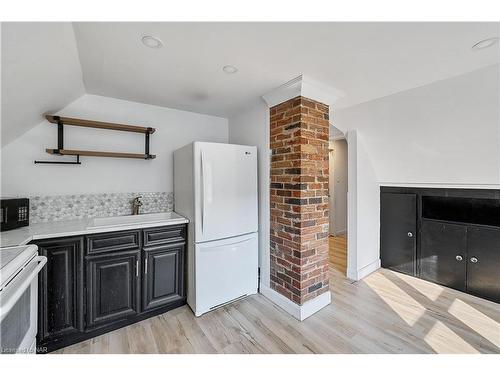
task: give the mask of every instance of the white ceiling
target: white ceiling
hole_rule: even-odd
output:
[[[87,23],[47,23],[2,23],[2,146],[40,122],[44,112],[59,110],[84,93],[95,94],[225,117],[229,117],[259,99],[263,94],[301,74],[343,91],[346,95],[334,105],[342,108],[467,72],[500,62],[499,46],[474,52],[470,47],[479,40],[500,34],[500,23],[96,23]],[[139,40],[148,33],[162,39],[164,47],[160,49],[145,48]],[[228,64],[238,67],[238,73],[229,75],[222,72],[222,67]]]
[[[85,93],[82,78],[82,74],[73,29],[71,23],[2,23],[1,34],[1,131],[2,145],[7,144],[37,124],[43,121],[43,113],[57,111]]]
[[[265,93],[302,73],[316,80],[343,91],[347,95],[337,103],[337,108],[349,106],[467,72],[499,62],[499,47],[473,52],[470,47],[481,39],[499,35],[499,23],[75,23],[74,28],[80,56],[85,86],[89,93],[228,117],[234,114]],[[159,37],[165,46],[157,50],[144,47],[140,42],[141,36],[147,34]],[[239,73],[229,75],[222,72],[222,67],[228,64],[238,67]]]

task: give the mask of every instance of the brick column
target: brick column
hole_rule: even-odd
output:
[[[270,147],[272,151],[270,178],[270,216],[271,220],[270,235],[270,288],[299,305],[329,291],[328,237],[329,229],[329,203],[328,194],[329,172],[328,148],[329,136],[329,106],[302,96],[298,96],[270,108]]]

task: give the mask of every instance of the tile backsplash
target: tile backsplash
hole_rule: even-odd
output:
[[[130,215],[132,210],[132,202],[135,196],[142,196],[141,200],[143,204],[140,208],[140,213],[168,212],[173,210],[173,192],[132,192],[128,193],[106,193],[86,194],[64,195],[40,196],[30,196],[30,224],[45,222],[69,220],[88,218],[114,216]]]

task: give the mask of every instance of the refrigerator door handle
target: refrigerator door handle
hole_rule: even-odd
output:
[[[201,151],[201,231],[203,235],[204,230],[205,212],[205,171],[204,162],[203,151]]]
[[[237,249],[236,245],[243,243],[244,243],[254,240],[251,238],[246,238],[246,239],[231,243],[230,243],[224,246],[230,247],[229,248],[229,250],[233,251]],[[203,249],[204,252],[217,251],[220,249],[220,245],[215,245],[213,246],[205,246]]]
[[[204,186],[206,186],[206,193],[204,197],[204,201],[207,201],[209,205],[210,204],[211,204],[213,199],[212,192],[212,166],[210,162],[205,161],[204,174],[205,172],[204,181]]]

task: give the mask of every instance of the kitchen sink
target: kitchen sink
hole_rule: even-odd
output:
[[[149,224],[159,222],[166,222],[166,224],[171,224],[177,222],[182,223],[186,222],[186,219],[174,212],[167,212],[163,213],[157,213],[147,214],[131,215],[111,217],[95,218],[91,221],[91,225],[87,228],[95,228],[123,226],[135,224],[141,225],[142,224]]]

